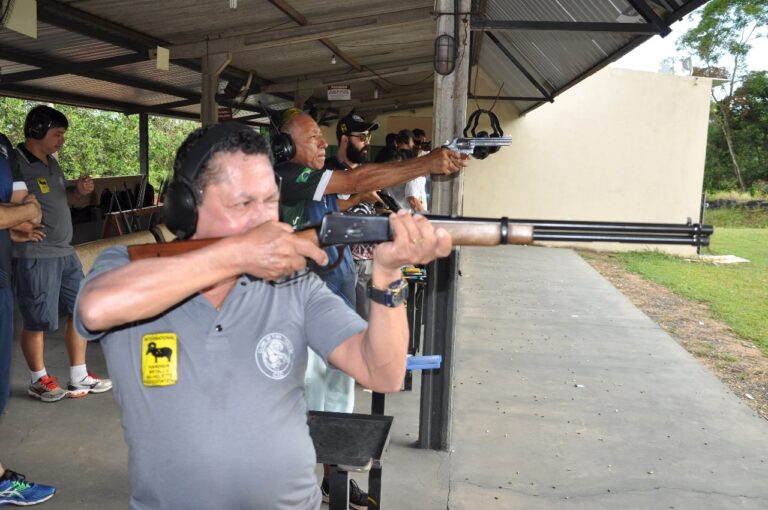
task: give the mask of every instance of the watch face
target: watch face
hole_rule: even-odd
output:
[[[402,291],[403,288],[407,288],[407,281],[403,279],[390,283],[389,288],[390,289],[394,291]]]

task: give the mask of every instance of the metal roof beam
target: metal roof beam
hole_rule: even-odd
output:
[[[241,52],[251,51],[325,39],[331,37],[353,34],[388,27],[406,25],[421,22],[429,17],[431,8],[416,8],[383,15],[363,16],[353,19],[340,20],[316,24],[302,24],[298,27],[277,29],[267,31],[191,43],[174,45],[170,47],[172,59],[183,58],[200,57],[208,53]],[[291,18],[297,22],[306,18]]]
[[[140,106],[133,110],[126,110],[125,113],[130,115],[131,114],[142,113],[147,111],[147,108],[151,108],[156,111],[168,111],[173,109],[178,108],[195,105],[199,104],[199,101],[188,99],[154,105],[150,107]]]
[[[3,75],[1,80],[4,84],[28,81],[66,74],[75,74],[87,72],[96,69],[101,69],[131,64],[148,60],[148,53],[143,54],[139,53],[82,62],[75,64],[70,63],[55,65],[48,65],[44,68],[36,70],[20,72]],[[11,56],[16,53],[8,53]]]
[[[647,35],[652,35],[660,33],[659,27],[650,23],[620,23],[584,22],[538,21],[504,20],[481,20],[472,18],[471,23],[471,30],[476,31],[503,30],[559,31],[594,32],[627,33]]]
[[[62,104],[68,104],[121,112],[123,113],[134,112],[153,112],[153,108],[126,102],[103,98],[99,98],[82,94],[67,93],[56,90],[51,90],[39,87],[17,84],[11,84],[3,86],[0,92],[10,92],[15,96],[25,98]]]
[[[503,101],[534,101],[539,102],[546,99],[541,97],[512,96],[503,96],[481,95],[468,94],[468,99],[482,100]]]
[[[627,0],[630,5],[644,18],[658,28],[660,37],[664,37],[670,33],[671,29],[669,25],[657,15],[655,11],[649,7],[645,0]]]
[[[363,66],[348,54],[344,52],[329,39],[332,35],[328,35],[319,39],[320,43],[358,72],[363,71]],[[310,25],[306,17],[297,10],[286,0],[269,0],[270,3],[279,9],[286,15],[300,25],[305,27]],[[420,22],[425,14],[430,17],[431,11],[424,13],[424,9],[414,9],[411,11],[400,11],[392,15],[398,17],[403,16],[402,21],[398,21],[393,17],[392,25],[403,25],[414,22]],[[390,88],[378,81],[374,80],[375,85],[388,93]],[[383,22],[383,18],[375,18],[380,27],[388,26]]]
[[[553,103],[553,95],[541,85],[531,74],[509,51],[492,32],[486,32],[486,34],[502,52],[529,81],[543,95],[545,100]]]
[[[68,74],[72,74],[101,81],[123,85],[183,98],[200,100],[200,94],[178,87],[166,85],[109,71],[87,70],[78,70],[78,62],[65,60],[61,58],[47,59],[0,44],[0,58],[41,68],[57,67],[66,66],[69,70]],[[0,81],[0,87],[5,86]]]
[[[425,93],[431,91],[433,87],[427,88],[415,89],[400,93],[394,93],[383,96],[377,99],[371,98],[363,98],[340,102],[338,101],[324,101],[312,103],[318,108],[329,108],[334,107],[338,108],[357,107],[363,106],[368,107],[377,107],[383,105],[410,103],[416,101],[426,101],[431,104],[433,100],[432,94],[428,97],[424,97]]]
[[[227,106],[236,110],[240,110],[244,111],[253,112],[263,116],[263,109],[259,106],[246,103],[238,103],[236,106],[233,99],[223,94],[216,94],[216,101],[219,106]],[[154,105],[151,108],[158,109],[167,110],[200,104],[200,101],[184,100]]]
[[[62,3],[52,0],[38,0],[38,20],[42,22],[120,47],[133,50],[139,52],[154,49],[158,46],[166,47],[170,46],[168,42],[138,32]],[[229,67],[222,74],[223,78],[245,81],[249,73],[236,68]],[[195,60],[183,59],[174,61],[173,63],[196,72],[201,72],[201,63]],[[254,74],[254,80],[260,84],[266,82]]]
[[[416,108],[425,106],[429,106],[433,104],[433,98],[427,99],[418,99],[402,102],[395,102],[391,101],[385,104],[369,105],[362,105],[355,108],[356,113],[381,113],[393,111],[405,111]]]
[[[262,92],[269,93],[311,89],[337,83],[349,83],[353,82],[373,80],[377,78],[385,78],[408,74],[433,71],[433,66],[431,58],[428,62],[424,61],[412,64],[404,64],[399,66],[383,68],[376,70],[372,70],[368,69],[358,73],[342,73],[330,75],[320,75],[312,77],[301,77],[288,78],[277,80],[271,84],[263,87]]]
[[[81,107],[94,108],[111,111],[116,111],[127,115],[139,113],[147,113],[195,120],[199,120],[199,114],[174,111],[163,107],[167,105],[148,106],[79,94],[62,92],[57,90],[51,90],[39,87],[17,84],[9,84],[0,88],[0,93],[25,99],[64,104]]]

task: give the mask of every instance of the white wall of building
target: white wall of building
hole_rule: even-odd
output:
[[[466,171],[464,187],[464,215],[471,216],[602,221],[684,223],[689,217],[698,220],[704,168],[711,82],[707,79],[606,68],[557,97],[553,104],[545,104],[521,118],[508,103],[499,102],[495,108],[506,134],[513,136],[513,145],[483,160],[472,161]],[[498,87],[482,77],[477,94],[493,94]],[[661,248],[679,254],[695,254],[695,248]],[[638,249],[631,245],[610,245],[609,249]],[[469,113],[475,109],[474,102],[470,102]],[[487,108],[490,102],[484,101],[481,106]],[[607,246],[588,245],[598,249]]]

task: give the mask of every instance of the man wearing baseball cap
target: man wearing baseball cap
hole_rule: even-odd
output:
[[[363,118],[352,112],[337,122],[336,133],[339,149],[337,155],[326,160],[326,168],[337,169],[351,169],[358,165],[368,162],[368,149],[370,144],[371,132],[376,131],[379,127],[377,123],[365,121]]]

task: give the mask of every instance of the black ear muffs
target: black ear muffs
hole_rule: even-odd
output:
[[[169,229],[177,238],[184,239],[188,238],[196,232],[197,216],[197,208],[198,202],[192,185],[180,180],[175,179],[169,185],[166,191],[163,206],[163,221]]]
[[[163,210],[162,214],[164,223],[177,238],[184,239],[191,237],[195,233],[197,222],[198,193],[194,188],[194,183],[201,171],[204,163],[208,160],[213,150],[218,143],[236,133],[250,128],[238,122],[226,122],[211,127],[200,139],[196,141],[187,155],[181,168],[168,187],[165,193]]]
[[[50,116],[43,111],[39,110],[33,110],[27,118],[24,127],[24,134],[26,138],[30,138],[38,140],[42,140],[45,136],[52,123]]]
[[[498,117],[491,110],[477,109],[469,117],[463,132],[464,137],[486,138],[486,137],[495,138],[503,136],[503,134]],[[501,147],[476,147],[473,152],[473,158],[480,159],[485,159],[491,154],[498,152]],[[486,131],[476,132],[480,117],[484,113],[488,115],[492,130],[490,134]]]
[[[296,147],[290,135],[286,133],[279,132],[272,135],[271,140],[271,146],[275,161],[277,163],[290,160],[296,155]]]

